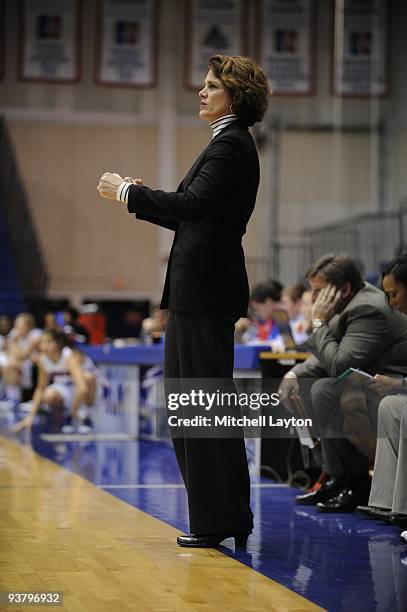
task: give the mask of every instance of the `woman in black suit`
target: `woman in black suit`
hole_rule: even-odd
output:
[[[247,315],[249,289],[241,240],[254,207],[259,181],[259,163],[256,148],[248,127],[261,120],[266,112],[270,93],[265,75],[259,66],[248,58],[217,55],[211,58],[203,89],[199,93],[201,118],[209,122],[213,132],[213,138],[195,162],[175,193],[145,188],[141,180],[110,173],[102,175],[98,188],[101,196],[122,201],[136,217],[173,230],[175,234],[170,254],[161,307],[169,310],[165,341],[164,373],[166,379],[232,379],[234,355],[234,324],[239,317]],[[236,545],[244,545],[253,528],[253,517],[250,507],[250,484],[243,436],[238,437],[206,438],[175,434],[172,439],[188,495],[191,535],[177,537],[178,545],[193,547],[214,547],[227,537],[234,536]]]

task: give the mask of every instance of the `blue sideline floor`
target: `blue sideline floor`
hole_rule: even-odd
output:
[[[407,612],[407,547],[399,542],[400,529],[356,515],[322,515],[313,508],[294,506],[295,489],[273,485],[271,481],[263,480],[252,487],[252,504],[255,515],[255,529],[246,551],[234,555],[233,546],[227,542],[221,550],[257,571],[277,581],[330,611],[358,611]],[[163,443],[140,441],[101,442],[83,441],[79,442],[63,441],[47,442],[42,439],[38,430],[33,430],[31,444],[37,452],[85,478],[139,509],[176,527],[181,531],[188,530],[186,500],[172,448]],[[23,434],[21,440],[29,443],[27,436]]]

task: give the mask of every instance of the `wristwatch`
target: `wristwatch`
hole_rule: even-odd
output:
[[[313,319],[312,320],[312,330],[314,331],[318,329],[322,326],[328,323],[326,322],[328,321],[317,318]]]

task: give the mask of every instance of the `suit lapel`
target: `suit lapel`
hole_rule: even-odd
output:
[[[204,159],[206,153],[208,149],[211,145],[212,141],[208,143],[208,144],[198,157],[186,175],[177,188],[177,192],[182,192],[186,190],[188,186],[191,182],[194,177],[199,171]]]
[[[243,126],[239,120],[228,124],[216,137],[211,140],[202,152],[198,157],[188,172],[177,188],[177,192],[184,192],[192,181],[195,176],[199,171],[201,167],[204,160],[205,155],[211,146],[222,134],[230,129],[237,128],[242,128],[247,130],[247,127]]]

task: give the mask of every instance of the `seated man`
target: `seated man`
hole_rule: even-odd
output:
[[[297,497],[297,503],[316,504],[321,511],[354,511],[357,505],[366,505],[369,496],[370,482],[368,474],[368,456],[355,443],[358,437],[350,434],[349,427],[344,428],[344,408],[349,419],[353,416],[349,412],[349,386],[337,382],[337,377],[352,366],[373,374],[407,375],[407,318],[391,308],[383,292],[363,280],[357,267],[349,256],[324,255],[310,268],[306,275],[313,292],[312,333],[306,345],[313,355],[302,364],[298,364],[287,373],[280,387],[281,399],[287,398],[291,392],[298,390],[298,377],[317,380],[311,386],[311,412],[320,431],[323,469],[331,477],[320,489]],[[362,426],[375,428],[379,396],[373,401],[367,400],[367,411]]]

